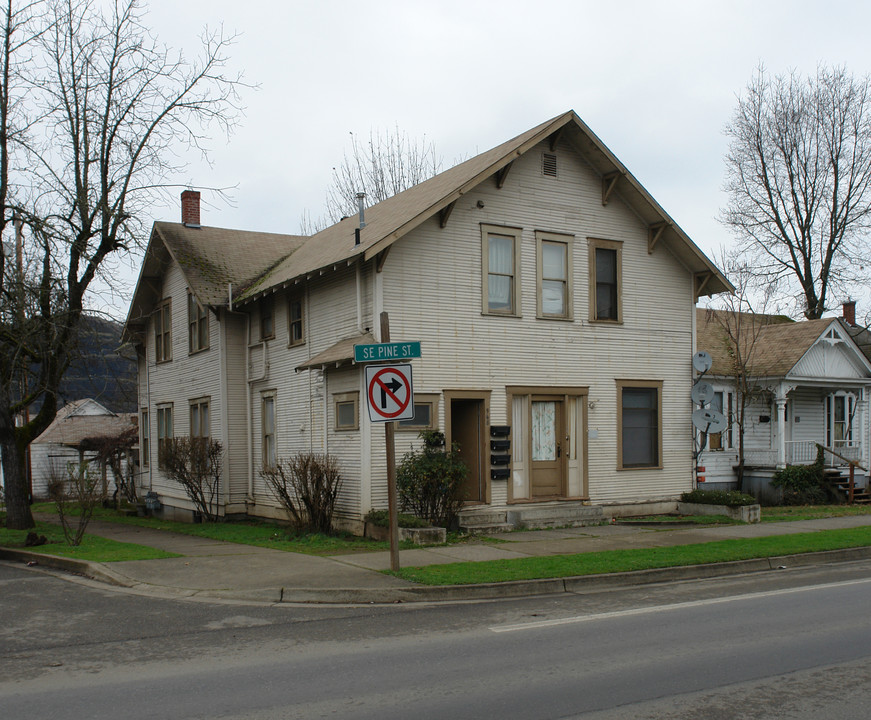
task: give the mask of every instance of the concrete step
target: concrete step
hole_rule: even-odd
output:
[[[569,526],[574,527],[601,523],[604,519],[603,509],[598,506],[570,505],[561,503],[552,505],[541,505],[507,510],[507,521],[516,527],[524,527],[532,529]]]
[[[509,532],[517,528],[507,523],[475,524],[465,524],[461,523],[460,528],[461,531],[471,535],[484,535],[494,533],[498,533]]]

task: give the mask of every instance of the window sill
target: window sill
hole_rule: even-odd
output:
[[[553,321],[570,322],[574,322],[574,317],[570,315],[568,316],[559,316],[553,315],[537,314],[536,319],[540,320]]]
[[[482,311],[481,315],[485,317],[492,317],[515,318],[522,318],[522,315],[514,313],[494,312]]]

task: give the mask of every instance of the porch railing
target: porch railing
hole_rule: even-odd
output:
[[[801,464],[811,464],[816,461],[818,443],[811,441],[787,441],[785,449],[786,453],[785,462],[790,465]],[[745,450],[745,465],[772,466],[778,464],[778,451],[774,449],[756,449],[752,450]],[[847,461],[860,462],[862,458],[862,444],[858,441],[837,441],[833,449]],[[824,463],[829,466],[836,466],[842,463],[832,454],[826,452]]]

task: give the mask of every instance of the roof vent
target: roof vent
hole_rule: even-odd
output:
[[[555,154],[547,153],[543,153],[542,158],[542,172],[544,176],[553,177],[557,177],[557,157]]]

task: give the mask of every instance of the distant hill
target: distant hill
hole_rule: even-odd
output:
[[[73,400],[92,398],[113,412],[137,412],[136,369],[135,354],[131,347],[124,348],[119,354],[118,349],[121,343],[122,324],[96,316],[84,316],[81,321],[78,347],[74,358],[61,383],[59,390],[59,408]]]

